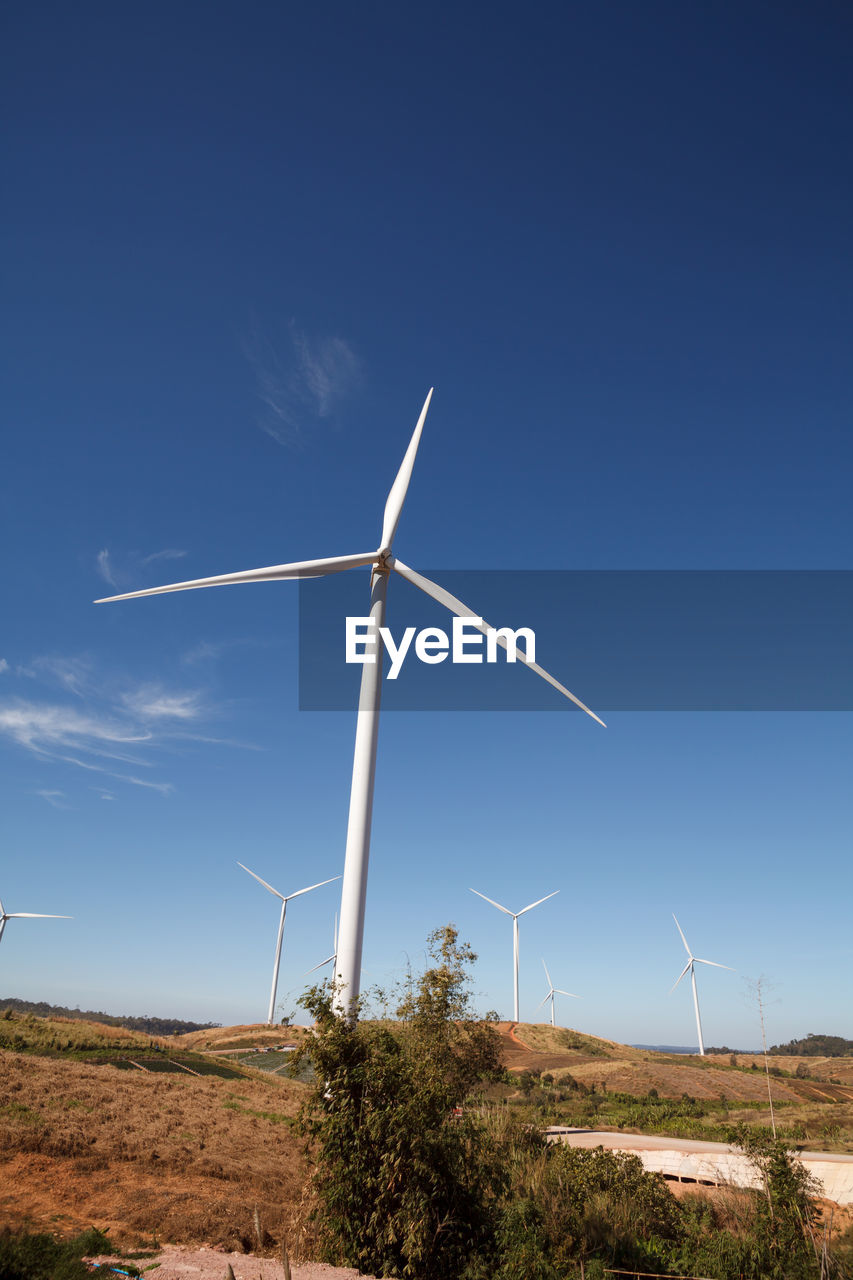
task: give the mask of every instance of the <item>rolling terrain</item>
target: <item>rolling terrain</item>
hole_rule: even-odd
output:
[[[153,1037],[115,1027],[8,1013],[0,1015],[0,1225],[70,1234],[91,1225],[106,1229],[117,1242],[131,1244],[157,1236],[160,1241],[217,1245],[232,1249],[270,1249],[284,1241],[296,1252],[295,1226],[307,1167],[293,1124],[307,1087],[287,1077],[282,1046],[296,1043],[308,1030],[255,1025],[205,1029],[173,1037]],[[762,1060],[686,1057],[641,1050],[570,1030],[543,1025],[498,1023],[506,1080],[493,1088],[535,1123],[561,1123],[561,1107],[587,1107],[586,1127],[675,1133],[724,1114],[729,1121],[767,1122],[767,1084]],[[804,1125],[802,1145],[853,1152],[853,1059],[773,1059],[782,1075],[771,1078],[777,1123]],[[804,1063],[808,1078],[794,1074]]]

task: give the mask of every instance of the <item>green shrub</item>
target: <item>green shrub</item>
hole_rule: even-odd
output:
[[[22,1233],[15,1236],[6,1228],[0,1235],[0,1280],[83,1280],[93,1274],[80,1260],[85,1256],[112,1252],[112,1245],[108,1238],[99,1231],[92,1229],[70,1241],[59,1241],[49,1234]],[[125,1269],[135,1276],[139,1274],[135,1268],[129,1266]]]

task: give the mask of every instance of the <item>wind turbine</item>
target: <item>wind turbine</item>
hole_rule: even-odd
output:
[[[238,862],[239,866],[254,878],[272,894],[280,899],[282,904],[277,939],[273,971],[268,1020],[268,1024],[273,1026],[274,1010],[279,973],[282,944],[287,904],[292,899],[340,878],[337,876],[297,891],[287,896],[283,895],[251,870]]]
[[[336,1006],[340,1014],[353,1017],[360,988],[361,963],[382,680],[382,652],[363,665],[359,699],[340,914],[340,934],[335,976]],[[378,629],[384,625],[387,587],[392,570],[485,634],[491,630],[482,618],[452,594],[404,564],[391,553],[432,393],[430,388],[402,462],[386,501],[380,545],[375,551],[283,564],[192,580],[104,598],[99,603],[214,586],[328,575],[370,565],[370,617],[378,644]],[[520,660],[600,724],[605,723],[563,685],[519,649]],[[498,632],[497,643],[507,649],[507,638]]]
[[[41,913],[34,913],[24,912],[10,913],[6,912],[0,900],[0,939],[2,937],[7,921],[14,918],[55,918],[72,919],[72,917],[61,915],[56,915]]]
[[[555,1026],[555,994],[561,994],[575,998],[581,998],[562,989],[555,988],[550,978],[544,959],[542,961],[549,987],[549,992],[536,1008],[540,1008],[550,999],[551,1004],[550,1019],[552,1027]]]
[[[695,963],[701,963],[734,971],[732,967],[696,957],[692,953],[677,918],[672,914],[688,955],[688,961],[672,988],[672,993],[688,971],[690,971],[699,1044],[699,1052],[701,1056],[705,1055],[700,1016],[695,971]]]
[[[513,954],[514,976],[514,1022],[519,1023],[519,930],[518,921],[519,917],[557,894],[559,890],[553,892],[545,897],[530,904],[517,913],[513,913],[508,909],[474,889],[469,890],[479,896],[502,912],[512,917],[513,921]]]

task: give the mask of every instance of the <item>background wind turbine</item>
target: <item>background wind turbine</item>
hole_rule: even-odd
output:
[[[705,1056],[695,973],[695,964],[700,963],[723,968],[732,971],[732,967],[696,957],[692,953],[678,921],[673,912],[674,919],[688,955],[688,961],[672,988],[672,993],[685,975],[689,970],[691,978],[697,1030],[699,1041],[699,1052],[701,1056]]]
[[[286,896],[281,893],[244,865],[238,862],[239,866],[254,878],[272,894],[280,899],[282,904],[277,938],[268,1017],[268,1024],[272,1026],[274,1019],[274,1010],[280,964],[281,951],[287,904],[292,899],[340,878],[337,876],[305,888]]]
[[[2,937],[7,921],[14,918],[53,918],[72,919],[72,917],[61,915],[56,915],[41,913],[18,912],[14,913],[7,913],[4,908],[2,902],[0,902],[0,939]]]
[[[336,1005],[339,1012],[354,1017],[359,993],[382,677],[382,654],[377,630],[384,625],[388,577],[392,570],[485,634],[491,629],[481,617],[452,594],[394,558],[391,552],[433,391],[430,389],[385,506],[380,546],[375,551],[264,567],[126,593],[95,601],[101,603],[205,587],[328,575],[359,567],[371,566],[369,615],[377,638],[377,660],[363,663],[358,711],[340,914],[340,930],[335,977]],[[569,690],[519,649],[518,658],[602,726],[603,722]],[[507,637],[497,634],[497,643],[507,649]]]
[[[562,989],[555,988],[551,980],[543,957],[542,961],[549,987],[548,993],[536,1008],[540,1008],[550,999],[551,1006],[550,1015],[550,1024],[555,1027],[555,994],[561,994],[575,998],[582,998]]]
[[[508,909],[474,889],[469,890],[479,896],[502,912],[512,917],[513,921],[513,956],[514,978],[514,1022],[519,1023],[519,931],[518,920],[520,916],[556,895],[559,891],[555,891],[543,898],[527,906],[517,913],[513,913]]]

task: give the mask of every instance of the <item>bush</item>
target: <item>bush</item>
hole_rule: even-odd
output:
[[[0,1235],[0,1280],[82,1280],[91,1276],[91,1272],[81,1261],[84,1256],[112,1252],[112,1245],[108,1238],[99,1231],[92,1229],[70,1241],[57,1241],[52,1235],[26,1233],[14,1235],[6,1228]],[[130,1274],[138,1275],[136,1268],[128,1267]]]
[[[490,1021],[472,1018],[466,971],[476,958],[470,948],[458,943],[456,930],[450,926],[431,934],[428,945],[433,962],[412,992],[399,997],[397,1024],[347,1020],[336,1016],[329,991],[316,987],[301,1001],[316,1022],[316,1036],[307,1046],[319,1083],[301,1120],[318,1158],[312,1181],[315,1202],[312,1216],[325,1257],[372,1274],[457,1280],[470,1260],[489,1250],[493,1233],[493,1205],[505,1178],[484,1127],[471,1114],[453,1114],[480,1080],[499,1073],[499,1039]]]

